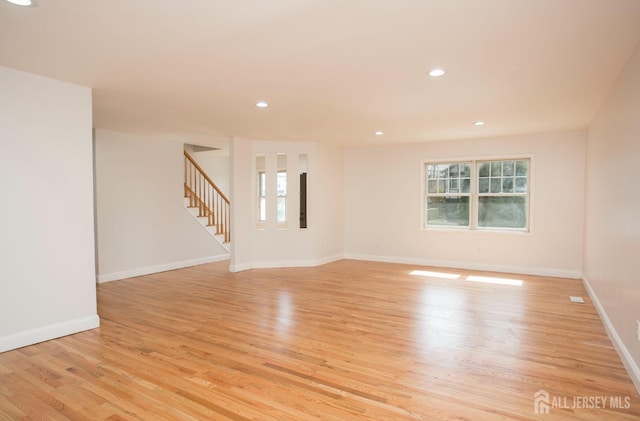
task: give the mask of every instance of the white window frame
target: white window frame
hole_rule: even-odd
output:
[[[506,156],[479,158],[466,158],[421,160],[421,207],[420,228],[424,231],[455,231],[494,232],[531,233],[532,229],[532,214],[534,160],[533,156],[521,155]],[[428,194],[427,165],[458,164],[471,163],[471,180],[469,208],[469,226],[427,225],[427,197],[455,196],[456,194],[447,193],[443,194],[437,193]],[[479,193],[479,164],[486,162],[495,162],[497,161],[527,161],[527,188],[525,193]],[[524,196],[526,201],[526,223],[525,228],[491,227],[480,227],[478,222],[479,218],[479,198],[483,196]]]
[[[267,187],[266,172],[263,170],[259,170],[257,173],[257,201],[256,218],[258,226],[262,226],[266,224],[267,208]],[[264,218],[260,218],[262,213],[264,213]]]
[[[276,183],[278,182],[277,178],[282,174],[284,174],[285,190],[284,194],[280,194],[280,192],[276,190],[276,206],[279,206],[280,199],[284,199],[284,220],[278,220],[278,216],[276,212],[276,221],[279,226],[286,226],[287,222],[287,195],[289,187],[288,184],[289,183],[287,171],[286,169],[282,170],[278,170],[276,174]]]
[[[458,177],[450,178],[449,176],[440,178],[433,179],[439,191],[441,181],[444,188],[442,192],[428,193],[429,183],[429,176],[427,166],[445,166],[448,173],[453,165],[463,165],[465,164],[470,166],[470,181],[472,184],[473,176],[473,163],[469,160],[465,161],[429,162],[423,162],[423,181],[424,185],[423,196],[423,228],[437,228],[457,230],[466,230],[470,229],[473,223],[472,218],[472,199],[473,185],[470,186],[469,192],[451,192],[451,182],[455,180],[458,184],[458,189],[460,189],[459,183],[468,177]],[[459,226],[461,225],[427,225],[426,205],[429,197],[439,197],[443,198],[452,197],[469,197],[469,225]]]

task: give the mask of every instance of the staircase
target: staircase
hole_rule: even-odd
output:
[[[195,161],[188,151],[184,150],[184,163],[185,167],[184,178],[184,191],[185,205],[190,212],[209,233],[228,251],[230,250],[230,243],[231,239],[230,228],[230,204],[229,200]]]

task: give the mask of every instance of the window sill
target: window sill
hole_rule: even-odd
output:
[[[262,222],[262,221],[256,223],[256,229],[259,230],[267,230],[268,226],[267,222]],[[286,230],[287,228],[287,223],[285,222],[278,222],[275,226],[277,230]]]
[[[480,233],[520,235],[530,235],[532,230],[508,229],[482,228],[471,229],[467,227],[427,227],[423,227],[420,231],[427,232],[436,232],[459,233]]]

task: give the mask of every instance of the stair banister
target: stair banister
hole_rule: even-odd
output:
[[[187,150],[184,150],[185,175],[184,184],[184,197],[189,199],[189,207],[198,207],[199,216],[203,217],[207,217],[207,225],[216,227],[216,233],[224,235],[224,242],[227,243],[231,241],[230,228],[230,201],[205,172],[197,163]]]

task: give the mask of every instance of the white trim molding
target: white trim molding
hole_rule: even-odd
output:
[[[342,254],[336,254],[338,255],[329,256],[317,259],[303,260],[279,261],[268,261],[250,262],[237,265],[233,264],[229,267],[231,272],[238,272],[246,270],[255,269],[278,268],[307,267],[314,267],[345,259]]]
[[[620,357],[624,366],[637,390],[640,394],[640,369],[629,352],[628,350],[608,316],[598,297],[592,287],[587,278],[582,277],[582,280],[586,290],[592,301],[602,321],[608,335]]]
[[[63,322],[31,329],[24,331],[11,334],[0,337],[0,352],[3,352],[46,341],[96,328],[100,326],[100,320],[98,315],[92,315]]]
[[[231,259],[229,253],[216,256],[212,256],[201,258],[169,263],[158,265],[105,274],[97,274],[97,282],[102,283],[140,276],[184,268],[209,263],[222,261]]]

